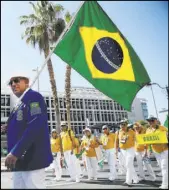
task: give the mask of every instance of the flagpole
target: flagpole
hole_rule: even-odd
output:
[[[157,119],[159,119],[157,109],[154,95],[152,85],[150,87],[151,89],[153,98],[155,110],[156,112]]]
[[[73,23],[76,17],[76,16],[80,9],[83,5],[85,2],[86,1],[82,1],[79,7],[74,15],[63,31],[59,37],[56,43],[54,48],[51,51],[45,60],[44,64],[42,65],[33,81],[31,85],[30,84],[30,88],[33,86],[36,81],[43,70],[47,63],[51,57],[54,51],[58,44],[62,39],[64,35],[67,31],[68,30],[69,30]]]

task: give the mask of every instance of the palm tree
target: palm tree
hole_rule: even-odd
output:
[[[27,44],[31,44],[34,48],[38,46],[40,53],[44,53],[45,59],[49,55],[50,47],[51,46],[55,43],[64,29],[65,27],[65,23],[64,19],[61,18],[61,13],[63,12],[64,8],[60,5],[56,5],[51,2],[47,1],[38,1],[36,5],[34,4],[35,3],[29,2],[32,6],[33,10],[33,14],[31,14],[27,16],[25,15],[20,17],[20,25],[26,25],[27,27],[21,39],[26,38],[26,42]],[[49,59],[47,63],[47,66],[49,74],[52,92],[54,101],[54,105],[56,113],[57,127],[57,131],[60,132],[60,117],[58,101],[57,90],[56,85],[53,68],[51,59]]]
[[[67,118],[68,126],[69,130],[71,128],[70,109],[70,105],[71,89],[71,68],[68,64],[66,67],[65,80],[65,88],[66,102]],[[72,17],[68,11],[65,15],[65,19],[67,23],[69,23]]]

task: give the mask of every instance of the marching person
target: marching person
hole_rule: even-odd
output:
[[[49,166],[52,163],[53,159],[50,146],[50,140],[47,119],[47,108],[44,100],[41,94],[29,88],[29,79],[24,76],[15,76],[10,79],[9,84],[13,92],[20,100],[12,111],[7,122],[7,134],[8,154],[5,161],[5,166],[13,172],[13,189],[28,189],[32,188],[37,189],[45,189],[45,168]]]
[[[116,154],[118,154],[118,149],[119,147],[122,153],[125,158],[125,166],[127,171],[126,174],[126,180],[123,185],[131,186],[132,184],[132,179],[134,183],[138,183],[139,180],[134,168],[134,162],[135,152],[134,148],[135,142],[135,133],[132,129],[128,129],[128,121],[125,119],[120,122],[120,129],[116,134]]]
[[[62,172],[61,163],[60,165],[61,158],[60,145],[61,141],[60,143],[60,137],[59,137],[57,132],[56,129],[53,129],[51,135],[51,149],[54,159],[52,164],[52,168],[54,168],[55,172],[55,174],[56,178],[55,176],[54,180],[59,181],[61,180]]]
[[[98,143],[96,142],[96,138],[95,136],[91,134],[91,132],[90,128],[85,128],[84,133],[85,131],[85,138],[83,138],[81,145],[81,149],[85,149],[85,155],[86,165],[88,176],[88,180],[92,180],[90,179],[94,178],[92,179],[97,180],[97,161],[95,148],[99,147],[98,146]]]
[[[147,170],[149,174],[150,178],[147,180],[155,181],[156,179],[156,177],[151,165],[151,163],[149,163],[148,157],[147,153],[148,145],[141,145],[141,144],[139,145],[136,141],[135,146],[135,151],[138,167],[139,175],[139,179],[140,181],[143,180],[147,179],[145,177],[145,176],[143,168],[143,160],[145,160],[144,163],[145,167]],[[143,127],[140,123],[136,122],[133,127],[135,131],[136,135],[136,136],[140,134],[145,134],[146,132],[146,128]]]
[[[114,133],[110,133],[110,130],[108,126],[106,125],[105,124],[102,128],[103,133],[100,138],[99,143],[99,144],[103,145],[103,149],[105,150],[105,155],[108,162],[108,164],[110,171],[110,175],[108,179],[111,181],[115,180],[117,178],[116,167],[116,163],[115,146],[115,135]]]
[[[160,144],[152,144],[151,146],[155,156],[158,162],[161,169],[162,175],[162,183],[160,187],[158,188],[163,189],[168,189],[168,143],[164,144],[158,143]],[[168,129],[165,127],[158,124],[158,122],[157,118],[153,117],[151,117],[146,120],[149,122],[150,126],[147,130],[146,133],[154,133],[162,131],[165,131],[167,136],[168,136]]]
[[[79,139],[75,134],[75,143],[76,147],[74,149],[74,154],[77,155],[80,153],[80,144]],[[79,157],[78,159],[76,155],[76,163],[79,176],[80,179],[81,177],[82,179],[83,175],[80,162]]]
[[[78,168],[76,164],[76,159],[77,159],[75,155],[73,150],[74,150],[76,146],[75,143],[75,136],[72,130],[70,128],[69,130],[66,122],[61,122],[61,129],[62,131],[60,135],[61,135],[63,151],[65,160],[67,164],[68,168],[68,172],[69,172],[71,178],[67,181],[73,181],[80,182],[78,170]]]

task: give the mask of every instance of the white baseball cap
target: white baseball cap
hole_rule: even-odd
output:
[[[91,134],[91,129],[90,128],[86,128],[82,131],[89,131]]]

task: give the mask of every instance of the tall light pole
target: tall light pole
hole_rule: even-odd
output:
[[[169,95],[168,91],[169,93],[169,89],[168,86],[165,87],[161,87],[158,83],[149,83],[146,85],[151,87],[151,89],[154,103],[154,105],[157,117],[158,119],[158,114],[156,104],[154,95],[152,85],[157,85],[159,88],[164,89],[166,90],[167,94],[167,99]]]
[[[38,93],[40,91],[39,84],[39,75],[37,79],[38,89]],[[38,75],[38,70],[39,72],[38,68],[37,66],[37,68],[32,70],[33,71],[37,72]]]

